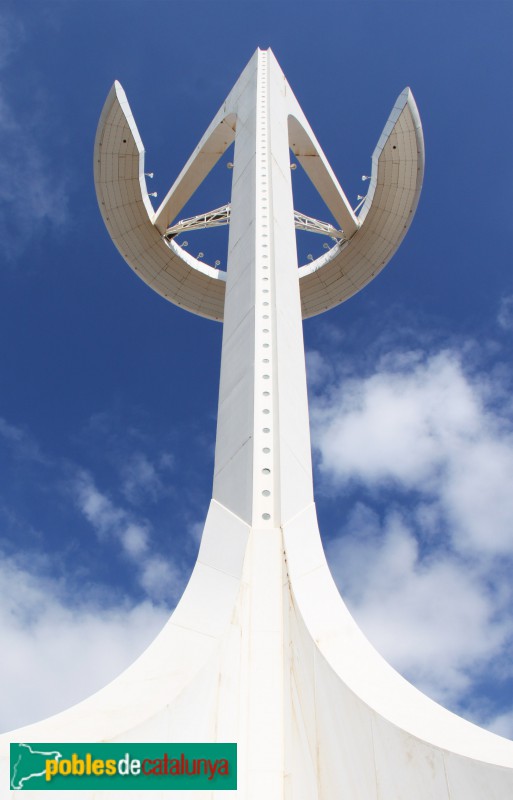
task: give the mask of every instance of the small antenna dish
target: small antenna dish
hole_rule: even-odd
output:
[[[152,197],[158,197],[157,192],[152,192],[147,194],[149,195],[147,196]]]
[[[147,172],[149,173],[144,173],[146,177],[152,178],[154,177],[154,173],[152,172]]]
[[[234,165],[232,162],[228,162],[227,165],[226,165],[229,170],[233,169]]]
[[[291,163],[290,165],[290,169],[292,170],[296,170],[297,168],[297,164],[295,163]]]
[[[312,254],[311,253],[307,255],[307,260],[309,261],[313,261],[314,259]]]

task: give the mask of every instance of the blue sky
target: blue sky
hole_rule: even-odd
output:
[[[161,200],[256,47],[272,47],[348,197],[355,205],[374,147],[397,95],[409,84],[419,105],[426,143],[426,180],[413,226],[391,264],[369,287],[339,308],[305,323],[317,500],[322,533],[332,569],[346,601],[374,644],[408,679],[451,708],[506,735],[513,736],[513,495],[512,334],[513,330],[512,141],[513,10],[509,2],[188,2],[117,1],[5,2],[0,6],[0,232],[2,247],[0,334],[0,635],[0,728],[5,729],[45,716],[92,692],[130,663],[165,622],[191,571],[211,491],[221,327],[175,308],[150,290],[125,266],[103,226],[93,187],[92,150],[99,114],[114,78],[123,84],[139,128]],[[230,177],[225,158],[182,214],[206,211],[229,201]],[[189,236],[189,248],[225,265],[226,231]],[[326,219],[330,218],[298,169],[294,174],[296,209]],[[299,262],[322,251],[322,237],[298,238]]]

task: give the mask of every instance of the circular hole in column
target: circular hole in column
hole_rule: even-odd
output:
[[[268,468],[263,468],[262,471],[263,474],[270,474],[271,470]]]
[[[263,449],[263,453],[266,454],[270,453],[270,448],[268,447],[264,447]]]
[[[269,414],[270,412],[270,410],[268,409],[263,409],[263,413],[265,414]]]
[[[263,394],[263,396],[270,396],[270,392],[268,391],[264,391]]]
[[[268,343],[264,343],[263,346],[265,348],[269,348],[270,345]]]
[[[268,364],[269,363],[269,359],[265,358],[262,361],[262,363]]]
[[[270,514],[266,513],[265,513],[261,515],[264,520],[269,520],[271,518]]]
[[[271,492],[268,490],[263,490],[262,493],[262,495],[266,497],[270,496]]]
[[[264,303],[263,301],[263,306],[269,306],[269,302],[265,301]]]
[[[267,320],[268,318],[269,320],[269,315],[265,314],[262,318]]]
[[[270,429],[271,428],[265,427],[262,429],[264,433],[270,433]]]
[[[264,328],[262,332],[265,334],[269,333],[269,329],[265,328]]]
[[[265,374],[261,377],[263,377],[263,379],[269,379],[270,376],[267,374]]]

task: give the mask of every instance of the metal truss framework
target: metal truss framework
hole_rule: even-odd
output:
[[[230,203],[208,212],[181,220],[166,229],[164,237],[168,242],[181,233],[196,230],[212,228],[230,224]],[[295,228],[301,230],[327,236],[337,241],[346,239],[343,231],[337,229],[329,223],[323,222],[300,212],[294,211],[294,218]]]

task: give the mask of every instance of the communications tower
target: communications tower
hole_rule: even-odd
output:
[[[420,118],[409,88],[399,95],[373,154],[369,190],[358,215],[353,211],[271,50],[257,49],[158,210],[153,210],[146,185],[143,146],[124,92],[116,81],[104,105],[95,144],[95,183],[103,219],[120,254],[149,286],[173,303],[202,316],[224,322],[213,492],[196,565],[184,594],[165,628],[142,656],[109,686],[66,712],[1,737],[3,761],[9,741],[46,742],[238,742],[238,790],[225,795],[246,800],[508,800],[513,797],[513,743],[461,719],[430,700],[395,672],[368,642],[345,607],[331,576],[321,544],[314,503],[302,319],[322,312],[350,298],[383,269],[403,239],[415,213],[423,178],[424,152]],[[231,200],[227,205],[194,218],[176,221],[182,208],[224,152],[235,141]],[[196,259],[177,244],[178,233],[229,223],[228,266],[225,273]],[[309,177],[336,221],[336,227],[306,216],[293,209],[290,150]],[[328,234],[334,245],[314,262],[298,268],[295,228]],[[224,797],[225,793],[140,791],[137,797]],[[92,800],[94,792],[81,792],[82,800]],[[127,795],[111,792],[113,800]]]

